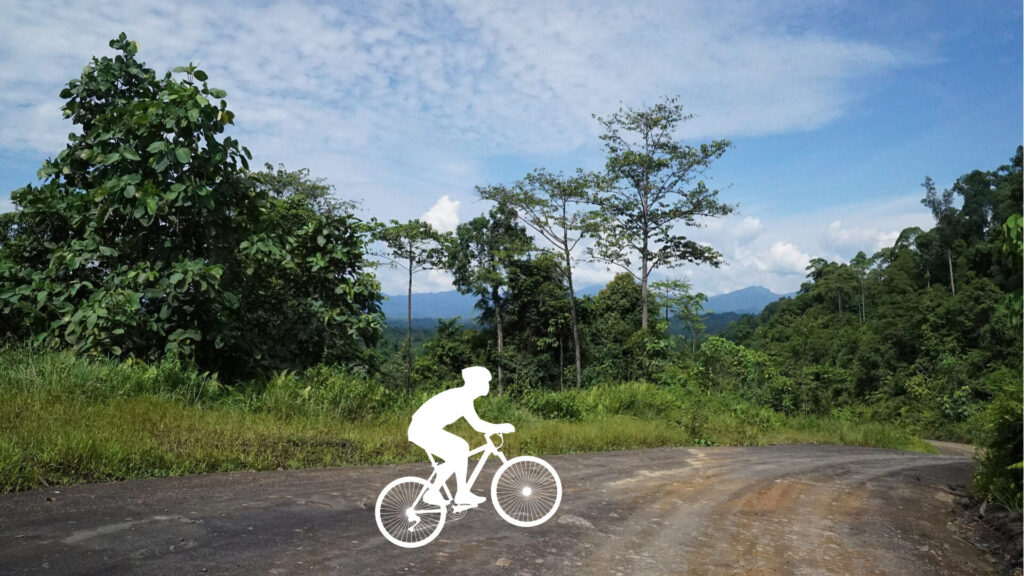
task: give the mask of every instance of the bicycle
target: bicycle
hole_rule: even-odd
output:
[[[492,434],[484,434],[485,444],[471,451],[469,455],[481,454],[475,469],[467,480],[467,487],[471,489],[490,456],[497,456],[503,463],[493,477],[491,488],[491,500],[496,511],[502,519],[518,527],[532,527],[540,525],[552,517],[560,504],[562,493],[561,481],[553,467],[545,461],[532,456],[521,456],[509,459],[500,451],[505,441],[500,432],[501,444],[493,444]],[[477,505],[456,505],[446,481],[439,486],[448,503],[444,506],[436,506],[423,502],[423,496],[436,480],[439,465],[431,454],[427,452],[434,470],[427,479],[409,476],[394,480],[382,490],[376,502],[375,515],[378,528],[389,541],[401,547],[412,548],[426,545],[438,536],[448,516],[453,520],[461,519],[468,510]]]

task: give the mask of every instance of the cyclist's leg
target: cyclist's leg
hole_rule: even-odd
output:
[[[467,442],[461,438],[442,429],[430,432],[424,443],[428,444],[427,449],[444,460],[443,466],[445,467],[443,478],[446,480],[453,472],[456,476],[457,488],[457,494],[468,494],[466,485],[467,477],[469,446]],[[442,471],[438,471],[438,477],[442,478]],[[440,486],[439,482],[436,486]]]
[[[432,489],[439,490],[445,483],[455,472],[455,468],[446,461],[444,461],[435,467],[436,474]]]

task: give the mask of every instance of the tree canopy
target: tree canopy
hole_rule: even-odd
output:
[[[62,92],[64,114],[77,128],[64,149],[40,168],[41,186],[29,185],[11,194],[18,211],[5,217],[0,269],[0,303],[14,336],[30,334],[37,343],[108,355],[152,358],[171,353],[194,358],[203,367],[241,375],[268,368],[307,364],[323,358],[328,349],[350,358],[361,345],[372,342],[378,331],[379,285],[364,269],[362,225],[343,204],[330,202],[321,182],[310,182],[305,174],[269,173],[253,175],[248,170],[249,151],[224,131],[235,119],[224,98],[227,93],[208,84],[206,72],[191,65],[159,76],[136,58],[138,46],[123,34],[109,43],[117,56],[96,58]]]
[[[717,267],[721,262],[721,254],[708,245],[696,241],[679,232],[678,225],[693,227],[702,226],[701,219],[728,215],[734,208],[718,199],[718,191],[709,187],[701,178],[712,163],[723,155],[732,144],[727,140],[717,140],[695,146],[685,145],[679,141],[676,133],[681,123],[691,119],[673,97],[644,109],[623,108],[608,118],[598,118],[606,130],[602,136],[607,154],[606,171],[611,184],[597,200],[604,216],[603,229],[591,253],[595,259],[618,267],[634,276],[641,284],[641,326],[648,329],[648,282],[651,272],[658,268],[673,268],[688,263],[706,263]]]

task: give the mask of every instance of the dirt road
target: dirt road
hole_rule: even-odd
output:
[[[378,491],[394,477],[426,473],[425,465],[345,468],[285,472],[220,474],[71,487],[0,496],[0,574],[431,574],[570,575],[741,574],[890,574],[895,575],[990,574],[994,569],[977,549],[957,537],[948,525],[953,498],[945,486],[967,483],[972,462],[964,456],[938,456],[864,448],[804,445],[775,447],[666,449],[548,457],[561,475],[565,491],[559,514],[543,526],[523,530],[504,523],[488,504],[447,525],[438,539],[424,548],[409,550],[390,545],[377,531],[372,509]],[[490,466],[476,492],[489,494]]]

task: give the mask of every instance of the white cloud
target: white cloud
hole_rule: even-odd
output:
[[[787,215],[759,215],[732,216],[716,220],[714,225],[689,231],[691,236],[713,246],[723,254],[726,263],[718,269],[707,266],[687,266],[680,270],[659,271],[658,277],[677,276],[691,269],[694,288],[710,294],[717,294],[753,285],[762,285],[778,293],[796,291],[805,278],[805,267],[809,259],[819,257],[834,261],[848,261],[859,251],[872,254],[882,247],[891,246],[902,229],[915,226],[925,229],[932,227],[932,216],[920,203],[920,193],[916,192],[896,195],[887,200],[874,200],[835,206]],[[745,222],[748,218],[760,222],[756,233],[748,235],[737,232],[753,225]]]
[[[770,248],[765,255],[766,257],[763,263],[765,269],[783,274],[794,273],[803,274],[811,258],[809,255],[801,251],[794,244],[784,241],[777,241]]]
[[[846,115],[860,96],[853,86],[917,63],[914,57],[878,43],[842,38],[815,23],[828,21],[843,9],[816,3],[598,1],[480,3],[469,0],[346,4],[293,0],[271,3],[181,1],[170,4],[100,0],[82,8],[70,1],[55,9],[41,9],[39,2],[8,0],[0,26],[0,149],[57,154],[73,127],[60,116],[59,90],[94,56],[113,55],[106,42],[123,30],[141,45],[140,57],[159,73],[193,60],[209,73],[211,85],[228,90],[228,104],[237,114],[231,133],[254,152],[256,163],[280,162],[327,178],[345,198],[362,198],[369,214],[384,219],[422,217],[446,230],[458,223],[458,210],[477,212],[473,187],[495,177],[483,167],[511,157],[535,167],[554,157],[584,164],[597,155],[599,127],[590,114],[609,115],[623,102],[636,107],[675,93],[696,118],[681,127],[686,140],[785,133],[818,128]],[[778,291],[794,289],[800,277],[768,269],[794,267],[802,255],[845,257],[863,239],[867,251],[900,229],[906,205],[887,215],[865,205],[852,212],[839,210],[780,218],[758,213],[693,232],[723,252],[729,265],[718,270],[690,267],[665,273],[684,274],[692,269],[695,288],[714,293],[758,283]],[[580,286],[607,281],[616,271],[585,262],[579,269]],[[386,291],[404,291],[402,280],[381,269]],[[443,287],[446,279],[436,274],[417,278],[417,286]],[[843,219],[831,242],[824,223]],[[820,12],[823,18],[807,18],[807,12]]]
[[[825,238],[828,245],[841,248],[857,247],[859,250],[874,251],[884,247],[891,246],[899,235],[900,230],[893,230],[881,231],[872,226],[858,227],[848,227],[843,225],[841,219],[829,223]]]
[[[459,215],[458,213],[460,202],[451,200],[450,195],[443,195],[437,201],[427,212],[423,214],[422,219],[441,232],[451,232],[455,230],[459,223]]]
[[[739,239],[749,240],[757,236],[763,228],[762,224],[760,219],[747,216],[741,221],[733,225],[729,228],[730,233]]]

